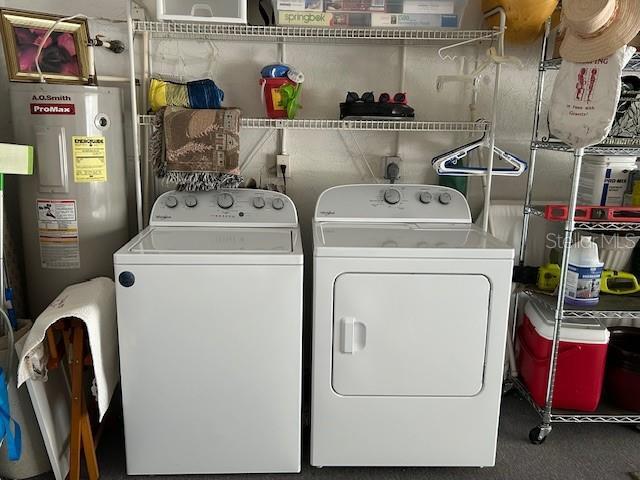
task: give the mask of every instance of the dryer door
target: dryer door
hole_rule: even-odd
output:
[[[475,396],[481,391],[483,384],[490,292],[490,281],[482,275],[431,274],[347,273],[337,278],[334,288],[333,359],[332,383],[336,393],[351,396]]]

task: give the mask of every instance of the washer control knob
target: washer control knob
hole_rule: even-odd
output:
[[[284,208],[285,204],[282,198],[274,198],[272,202],[272,205],[275,210],[281,210]]]
[[[263,197],[254,197],[252,203],[254,208],[259,209],[261,209],[265,207],[265,201]]]
[[[167,196],[164,203],[169,208],[175,208],[178,204],[178,199],[176,196],[170,195],[171,196]]]
[[[187,207],[192,208],[196,206],[197,206],[198,202],[197,197],[192,195],[190,195],[185,198],[185,203]]]
[[[217,199],[217,203],[219,207],[224,209],[228,209],[232,207],[234,203],[234,200],[232,195],[228,193],[222,193],[218,195]]]
[[[431,203],[432,199],[432,194],[429,192],[425,191],[420,193],[419,199],[421,203],[426,205],[427,204]]]
[[[384,192],[384,201],[390,205],[394,205],[400,202],[401,196],[399,191],[395,189],[389,189]]]
[[[440,194],[439,198],[439,202],[444,205],[448,205],[451,201],[452,199],[451,194],[445,192],[445,193]]]

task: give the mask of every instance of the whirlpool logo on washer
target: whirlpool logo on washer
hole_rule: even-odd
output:
[[[335,215],[337,213],[334,211],[322,211],[321,210],[320,215],[327,216]]]

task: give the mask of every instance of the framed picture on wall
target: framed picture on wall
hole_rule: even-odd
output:
[[[0,9],[0,27],[8,73],[10,81],[27,82],[40,82],[39,66],[46,83],[84,84],[89,83],[88,27],[85,19],[76,19],[55,23],[63,17],[52,15],[9,9]],[[42,49],[38,59],[38,50],[41,44]]]

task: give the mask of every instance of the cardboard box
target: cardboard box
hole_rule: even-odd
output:
[[[359,27],[368,27],[371,23],[371,15],[368,13],[327,12],[312,12],[290,11],[278,11],[278,24],[284,26],[332,27],[340,27],[344,26]]]
[[[344,12],[385,12],[387,0],[325,0],[325,10],[329,12],[339,11]]]
[[[455,4],[454,0],[404,0],[403,5],[403,13],[414,14],[427,14],[450,15],[455,13]]]
[[[315,11],[322,12],[324,9],[324,0],[276,0],[276,9],[279,10],[307,11]]]
[[[371,13],[371,27],[378,27],[414,28],[458,28],[458,15],[415,14],[375,13]]]

